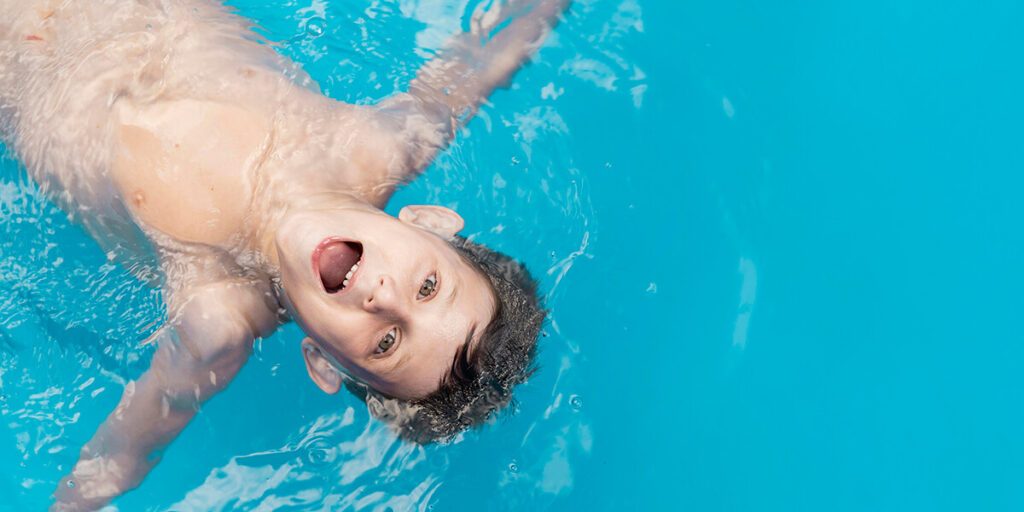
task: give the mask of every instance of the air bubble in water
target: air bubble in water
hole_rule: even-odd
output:
[[[326,460],[327,456],[325,451],[320,449],[311,450],[307,453],[307,457],[311,464],[317,465],[321,464]]]
[[[305,24],[305,30],[307,34],[313,37],[319,37],[324,34],[326,27],[326,22],[323,18],[315,17],[308,20]]]
[[[578,395],[572,395],[569,400],[569,403],[573,410],[578,411],[583,407],[582,400]]]
[[[304,449],[305,460],[310,464],[314,466],[320,466],[328,464],[332,462],[334,458],[334,451],[325,439],[317,438],[308,443]]]
[[[74,481],[69,479],[66,483],[67,487],[72,489],[75,488],[75,484],[76,485]]]
[[[513,462],[509,463],[508,468],[509,471],[513,473],[517,473],[519,468],[517,464],[514,460]]]

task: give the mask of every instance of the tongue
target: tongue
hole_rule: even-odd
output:
[[[319,258],[318,271],[325,289],[330,293],[341,289],[346,275],[353,265],[358,262],[361,255],[360,244],[339,241],[331,243],[323,248]]]

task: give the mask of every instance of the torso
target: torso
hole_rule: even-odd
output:
[[[110,176],[122,200],[140,222],[180,242],[220,247],[230,246],[241,231],[251,204],[254,175],[268,155],[272,141],[272,120],[264,113],[228,104],[188,99],[163,101],[141,106],[124,103],[117,110],[115,147]]]
[[[0,134],[23,162],[30,174],[76,220],[82,222],[107,253],[139,274],[152,274],[167,244],[179,249],[194,245],[204,250],[230,250],[251,206],[254,176],[269,152],[276,118],[281,118],[281,102],[293,97],[300,106],[317,96],[296,83],[309,80],[294,65],[254,39],[241,20],[213,2],[190,0],[172,3],[139,1],[62,3],[50,0],[0,0],[4,19],[0,21]]]
[[[223,260],[236,260],[250,216],[272,214],[273,204],[258,204],[261,189],[289,195],[365,187],[377,196],[369,199],[383,207],[394,186],[380,186],[397,150],[362,109],[334,102],[314,92],[315,85],[292,63],[253,38],[246,23],[212,2],[189,0],[153,3],[140,1],[63,3],[46,0],[0,0],[0,7],[10,11],[9,21],[0,20],[0,135],[7,139],[32,176],[77,220],[83,223],[105,250],[128,267],[152,275],[159,253],[200,251]],[[34,4],[60,3],[60,9],[30,7]]]

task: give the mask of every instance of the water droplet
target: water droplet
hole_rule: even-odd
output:
[[[315,38],[323,35],[326,28],[326,22],[323,18],[315,17],[306,21],[305,26],[305,30],[307,34]]]
[[[76,485],[74,481],[69,479],[66,483],[66,485],[67,487],[72,489],[75,488]]]
[[[569,403],[573,410],[578,411],[582,409],[583,404],[581,398],[577,395],[572,395],[569,400]]]
[[[513,462],[509,463],[508,468],[509,471],[513,473],[517,473],[519,468],[517,464],[514,460]]]

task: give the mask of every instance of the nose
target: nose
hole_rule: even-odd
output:
[[[401,296],[398,292],[396,284],[392,278],[383,274],[377,280],[373,287],[364,299],[362,305],[364,310],[371,313],[380,314],[390,314],[396,316],[400,316],[404,309],[404,303]]]

